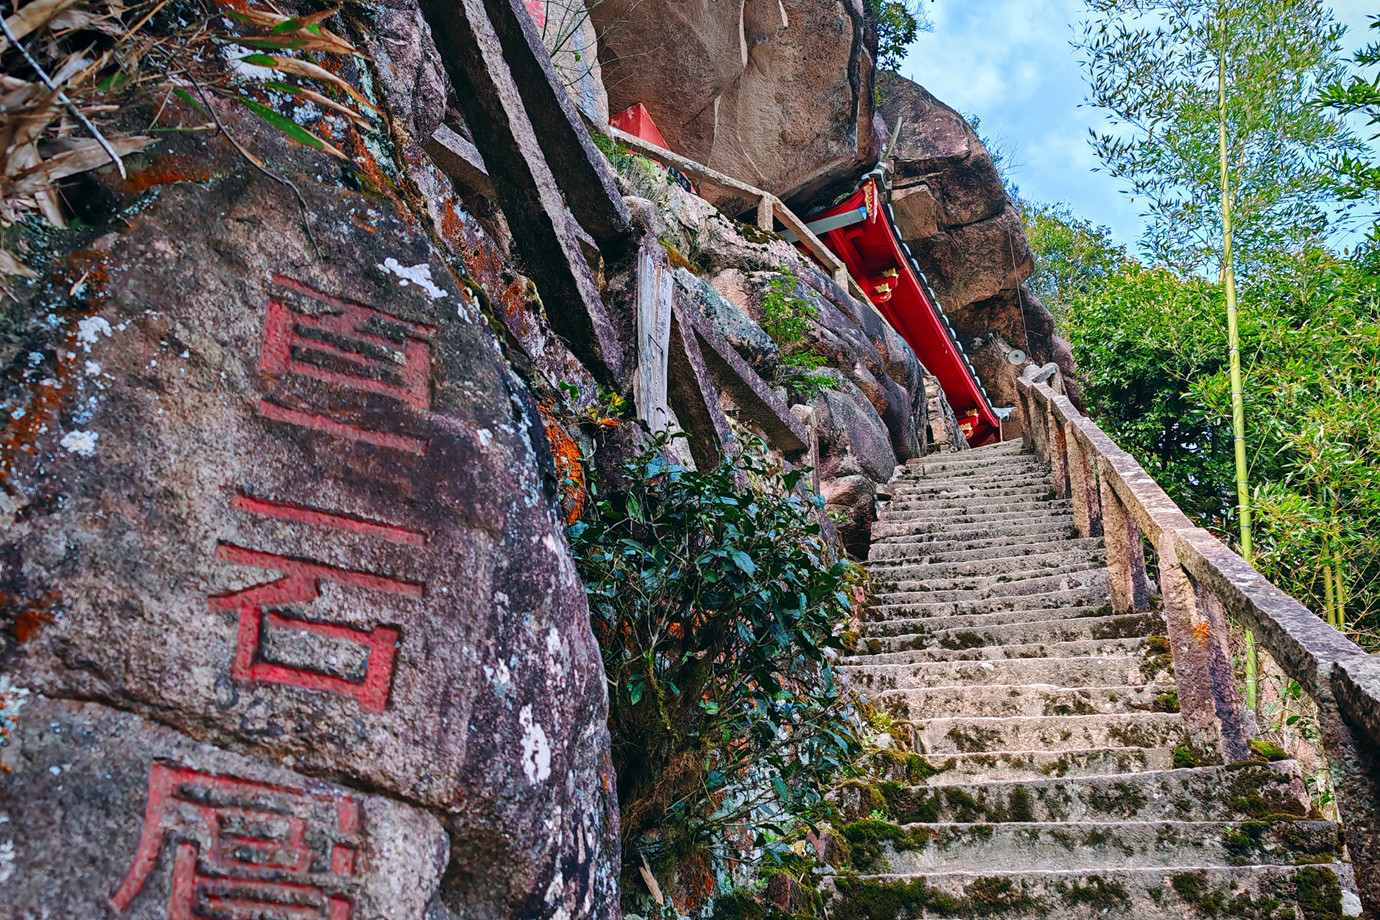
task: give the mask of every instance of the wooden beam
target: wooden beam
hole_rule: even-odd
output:
[[[636,272],[637,346],[637,372],[634,378],[634,394],[638,415],[653,433],[667,430],[669,423],[667,384],[667,369],[672,307],[675,283],[666,251],[650,233],[639,247]]]

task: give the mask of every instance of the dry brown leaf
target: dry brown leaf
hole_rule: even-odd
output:
[[[45,24],[60,12],[73,4],[76,0],[35,0],[5,19],[6,26],[16,39],[21,40],[32,32]],[[9,40],[0,35],[0,53],[9,48]]]
[[[99,142],[93,139],[83,139],[73,142],[68,149],[49,158],[34,166],[16,178],[12,185],[13,192],[17,194],[36,194],[62,178],[92,170],[111,163],[110,155]],[[111,139],[110,145],[118,155],[124,156],[142,149],[154,142],[153,138],[145,136]]]
[[[339,112],[349,118],[361,127],[368,127],[368,120],[362,114],[315,91],[305,87],[295,87],[295,93],[298,97],[315,103],[323,107]]]
[[[360,52],[346,39],[317,24],[338,12],[340,8],[336,7],[318,13],[294,18],[304,26],[317,26],[315,33],[303,28],[292,31],[252,37],[255,43],[270,43],[293,49],[362,56]],[[236,13],[239,18],[253,25],[270,30],[293,18],[276,11],[248,10]]]
[[[372,112],[378,111],[363,95],[346,81],[316,64],[295,58],[275,57],[272,68],[284,73],[327,82],[340,88],[362,106]]]
[[[37,273],[26,265],[6,249],[0,249],[0,275],[35,279],[39,277]]]

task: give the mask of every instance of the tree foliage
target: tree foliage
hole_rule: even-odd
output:
[[[781,474],[757,447],[711,471],[689,471],[665,459],[663,439],[616,470],[626,488],[600,497],[569,531],[609,678],[610,722],[627,865],[714,847],[731,860],[767,843],[821,804],[824,785],[858,753],[855,716],[825,652],[842,647],[841,628],[850,616],[862,569],[832,556],[821,538],[816,505],[797,491],[801,471]]]
[[[1380,650],[1380,256],[1369,250],[1345,259],[1317,246],[1296,255],[1273,253],[1243,285],[1243,297],[1252,304],[1241,325],[1251,482],[1256,513],[1255,566],[1275,583],[1319,613],[1327,607],[1327,567],[1340,575],[1347,628],[1356,638]],[[1071,298],[1062,323],[1073,349],[1091,413],[1110,435],[1135,456],[1186,512],[1230,543],[1236,541],[1232,521],[1232,447],[1221,285],[1165,268],[1147,268],[1131,260]]]
[[[1036,260],[1034,272],[1029,282],[1033,291],[1056,313],[1076,296],[1089,292],[1121,267],[1128,257],[1125,247],[1113,242],[1109,228],[1078,217],[1067,204],[1047,205],[1022,201],[1021,207],[1026,236]]]
[[[895,72],[899,70],[909,48],[921,32],[930,32],[933,27],[920,0],[867,0],[866,8],[869,20],[875,25],[878,35],[877,69]]]
[[[1312,104],[1320,88],[1341,79],[1340,42],[1343,31],[1320,0],[1088,0],[1089,16],[1075,45],[1082,52],[1090,90],[1087,102],[1109,114],[1114,130],[1091,135],[1094,149],[1108,173],[1125,182],[1146,207],[1143,247],[1154,260],[1189,272],[1218,267],[1221,257],[1221,207],[1218,132],[1218,62],[1225,75],[1229,191],[1240,264],[1248,268],[1259,254],[1295,249],[1322,236],[1328,224],[1329,161],[1356,150],[1356,142],[1337,113]]]

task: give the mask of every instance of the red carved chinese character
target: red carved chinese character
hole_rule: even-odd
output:
[[[155,764],[151,772],[144,824],[133,863],[109,902],[118,913],[126,911],[155,869],[165,838],[175,840],[167,920],[193,920],[198,917],[257,918],[270,916],[309,920],[349,920],[358,883],[353,877],[360,840],[359,806],[350,797],[315,794],[287,786],[211,775],[186,768]]]
[[[235,612],[239,617],[236,656],[231,675],[240,681],[277,683],[330,692],[355,699],[363,710],[377,712],[385,709],[400,632],[396,627],[380,626],[369,629],[284,616],[272,608],[310,602],[320,597],[320,582],[324,580],[415,598],[423,596],[423,586],[386,577],[287,557],[226,544],[218,545],[215,556],[223,561],[283,572],[279,579],[207,599],[212,610]],[[357,681],[323,672],[266,661],[259,656],[264,629],[291,629],[322,637],[356,643],[368,652],[364,680]]]
[[[317,316],[298,313],[276,298],[268,302],[260,368],[266,374],[291,373],[397,398],[419,410],[429,407],[430,339],[436,327],[405,321],[372,308],[326,295],[284,276],[275,276],[275,282],[330,307],[333,312]]]

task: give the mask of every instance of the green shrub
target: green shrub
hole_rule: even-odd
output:
[[[664,459],[664,436],[645,453],[621,464],[614,479],[629,484],[622,493],[598,495],[569,533],[604,657],[610,692],[610,724],[627,865],[713,847],[721,855],[742,858],[754,845],[770,848],[800,818],[823,808],[822,791],[836,771],[852,761],[860,749],[856,716],[824,652],[843,647],[839,628],[849,615],[861,569],[834,557],[821,539],[814,501],[796,491],[802,471],[782,473],[768,461],[760,443],[749,445],[739,458],[708,471],[689,471]]]

